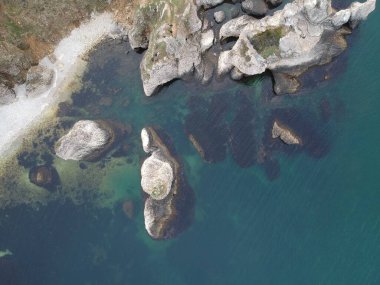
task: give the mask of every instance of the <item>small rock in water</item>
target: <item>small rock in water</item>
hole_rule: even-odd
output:
[[[218,23],[222,23],[225,19],[226,18],[225,13],[224,11],[218,11],[214,13],[214,18],[217,24]]]
[[[272,138],[279,138],[285,143],[290,145],[294,144],[299,145],[297,144],[302,144],[301,140],[292,130],[287,127],[284,126],[280,123],[276,121],[275,121],[273,125],[272,132]]]
[[[54,167],[52,166],[46,165],[42,165],[44,166],[37,166],[32,168],[29,173],[29,178],[32,183],[38,186],[51,190],[51,187],[59,184],[59,178],[58,173]]]

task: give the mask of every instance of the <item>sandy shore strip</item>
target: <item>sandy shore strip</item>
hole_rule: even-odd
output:
[[[70,95],[70,86],[77,78],[82,76],[85,69],[86,63],[82,58],[89,51],[107,37],[116,37],[122,34],[121,30],[115,22],[111,13],[107,12],[95,15],[72,31],[70,35],[62,40],[56,47],[52,54],[42,59],[39,64],[53,69],[55,73],[53,83],[50,89],[42,94],[34,98],[28,98],[26,92],[25,85],[20,85],[15,87],[15,91],[18,99],[16,102],[9,105],[0,106],[0,154],[3,159],[13,154],[18,148],[28,133],[36,127],[55,110],[58,104]]]

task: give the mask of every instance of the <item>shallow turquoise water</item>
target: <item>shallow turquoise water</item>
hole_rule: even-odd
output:
[[[235,85],[226,79],[201,88],[194,83],[177,81],[163,89],[155,98],[144,98],[137,70],[139,58],[136,54],[123,55],[126,49],[114,43],[104,45],[93,55],[91,67],[84,81],[95,85],[102,95],[116,88],[111,106],[102,106],[100,114],[92,108],[93,97],[86,97],[86,88],[77,94],[77,104],[89,112],[77,118],[101,118],[116,119],[132,125],[133,131],[127,142],[133,146],[131,155],[136,163],[108,175],[109,183],[118,188],[119,201],[113,210],[95,210],[90,207],[54,203],[37,211],[21,207],[2,214],[0,243],[1,247],[10,248],[14,254],[9,264],[2,264],[13,277],[14,284],[242,284],[380,284],[380,184],[377,173],[380,166],[379,132],[380,116],[379,76],[380,52],[379,12],[375,11],[358,29],[350,40],[350,48],[339,60],[340,72],[331,80],[304,89],[298,97],[290,96],[273,99],[265,95],[270,82],[264,77]],[[329,142],[328,154],[318,160],[304,153],[292,153],[274,152],[272,156],[280,162],[280,176],[272,181],[268,180],[262,166],[256,164],[243,170],[233,160],[229,150],[223,162],[215,164],[204,163],[187,138],[184,129],[184,120],[189,112],[187,102],[191,96],[201,96],[210,100],[214,96],[224,96],[233,110],[226,118],[228,122],[232,121],[236,110],[235,93],[248,98],[254,108],[256,134],[263,133],[266,121],[273,109],[295,107],[301,111],[304,117],[312,121]],[[159,126],[169,134],[185,164],[186,174],[196,196],[195,220],[192,226],[178,237],[169,241],[152,241],[143,228],[142,201],[140,194],[139,161],[144,155],[139,144],[139,132],[143,126],[152,124]],[[121,209],[121,201],[131,198],[136,202],[137,214],[133,220],[127,219]],[[323,99],[329,102],[330,118],[324,122],[320,117],[320,104]]]

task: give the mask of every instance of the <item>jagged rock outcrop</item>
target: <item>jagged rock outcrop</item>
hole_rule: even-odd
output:
[[[10,104],[16,101],[16,95],[13,89],[10,88],[5,85],[0,83],[0,105],[3,105]]]
[[[26,88],[27,96],[30,97],[35,97],[47,91],[51,86],[53,81],[54,75],[54,71],[51,69],[47,67],[42,65],[37,65],[39,66],[34,66],[30,68],[27,74],[26,83]]]
[[[280,123],[276,121],[275,121],[273,125],[272,132],[272,139],[279,138],[285,143],[291,145],[297,145],[302,144],[302,142],[300,138],[291,130],[289,128],[285,127]]]
[[[159,133],[151,127],[147,127],[142,130],[141,135],[142,143],[144,151],[151,154],[143,163],[141,169],[141,184],[143,191],[149,195],[145,202],[144,211],[145,228],[150,236],[155,239],[166,239],[174,237],[188,227],[191,221],[193,213],[194,199],[192,191],[189,187],[183,172],[183,168],[180,162],[174,155],[173,151],[165,140],[167,139],[163,133]]]
[[[115,139],[115,133],[111,126],[107,122],[99,121],[81,120],[74,124],[71,130],[56,143],[55,152],[57,156],[65,160],[86,160],[88,161],[95,160],[101,156],[113,143]]]
[[[230,72],[234,67],[246,75],[253,75],[262,73],[268,69],[275,73],[279,73],[279,82],[275,82],[275,92],[280,93],[286,93],[293,92],[297,89],[299,84],[295,82],[296,78],[310,67],[316,65],[321,65],[330,62],[332,58],[340,54],[348,46],[344,37],[349,32],[343,25],[348,23],[354,27],[360,21],[364,20],[375,8],[376,0],[368,0],[364,3],[352,3],[349,8],[337,12],[332,9],[330,0],[297,0],[288,4],[282,9],[269,16],[259,20],[246,15],[232,20],[223,25],[220,32],[220,40],[231,37],[239,37],[233,48],[220,54],[218,65],[218,74],[221,75]],[[288,77],[292,82],[284,82]]]
[[[144,90],[147,96],[151,96],[158,88],[164,84],[193,72],[195,67],[201,63],[201,33],[202,23],[198,17],[197,12],[197,7],[192,0],[185,0],[181,1],[151,1],[147,3],[141,3],[135,14],[133,24],[129,34],[129,39],[132,47],[144,49],[148,47],[140,66]]]

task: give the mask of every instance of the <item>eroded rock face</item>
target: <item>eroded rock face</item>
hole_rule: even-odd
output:
[[[65,160],[95,160],[107,150],[114,142],[115,134],[110,125],[102,121],[81,120],[74,124],[71,130],[66,135],[59,139],[55,147],[55,151],[57,156]]]
[[[194,67],[201,63],[201,33],[202,23],[198,17],[197,12],[197,7],[192,0],[184,0],[182,1],[151,1],[147,3],[141,3],[135,14],[133,25],[129,35],[130,42],[133,48],[137,48],[148,49],[144,56],[140,66],[144,90],[147,96],[151,96],[160,86],[173,80],[173,79],[180,78],[194,71]]]
[[[27,96],[30,97],[35,97],[45,92],[50,88],[53,81],[54,75],[54,71],[51,69],[41,65],[37,65],[39,66],[34,66],[30,68],[27,74],[26,83],[26,88]]]
[[[280,123],[276,121],[275,121],[273,125],[272,132],[272,138],[279,138],[285,143],[291,145],[297,145],[302,144],[301,140],[293,131],[288,128],[284,126]]]
[[[182,166],[178,159],[174,157],[173,152],[168,144],[164,142],[165,136],[163,133],[158,134],[156,130],[150,127],[142,129],[141,136],[144,151],[151,154],[143,163],[141,170],[141,183],[143,191],[149,195],[145,202],[144,211],[145,228],[150,236],[155,239],[166,239],[171,238],[177,235],[189,226],[192,218],[193,212],[194,197],[192,191],[189,187],[183,172]]]
[[[10,88],[3,84],[0,84],[0,105],[3,105],[10,104],[16,101],[16,95],[13,89]]]
[[[332,58],[340,54],[347,46],[344,36],[348,33],[343,25],[347,23],[354,25],[359,21],[364,20],[375,8],[376,0],[368,0],[364,3],[354,3],[347,9],[336,12],[331,8],[331,0],[297,0],[288,4],[281,10],[260,20],[248,16],[244,16],[231,20],[222,26],[220,33],[220,40],[231,37],[239,37],[232,50],[222,52],[219,57],[218,70],[219,75],[229,72],[235,67],[246,75],[253,75],[262,73],[267,69],[286,76],[278,77],[282,80],[289,78],[293,80],[311,66],[329,63]],[[282,93],[294,92],[298,87],[298,83],[292,82],[285,85],[283,81],[275,91]]]

